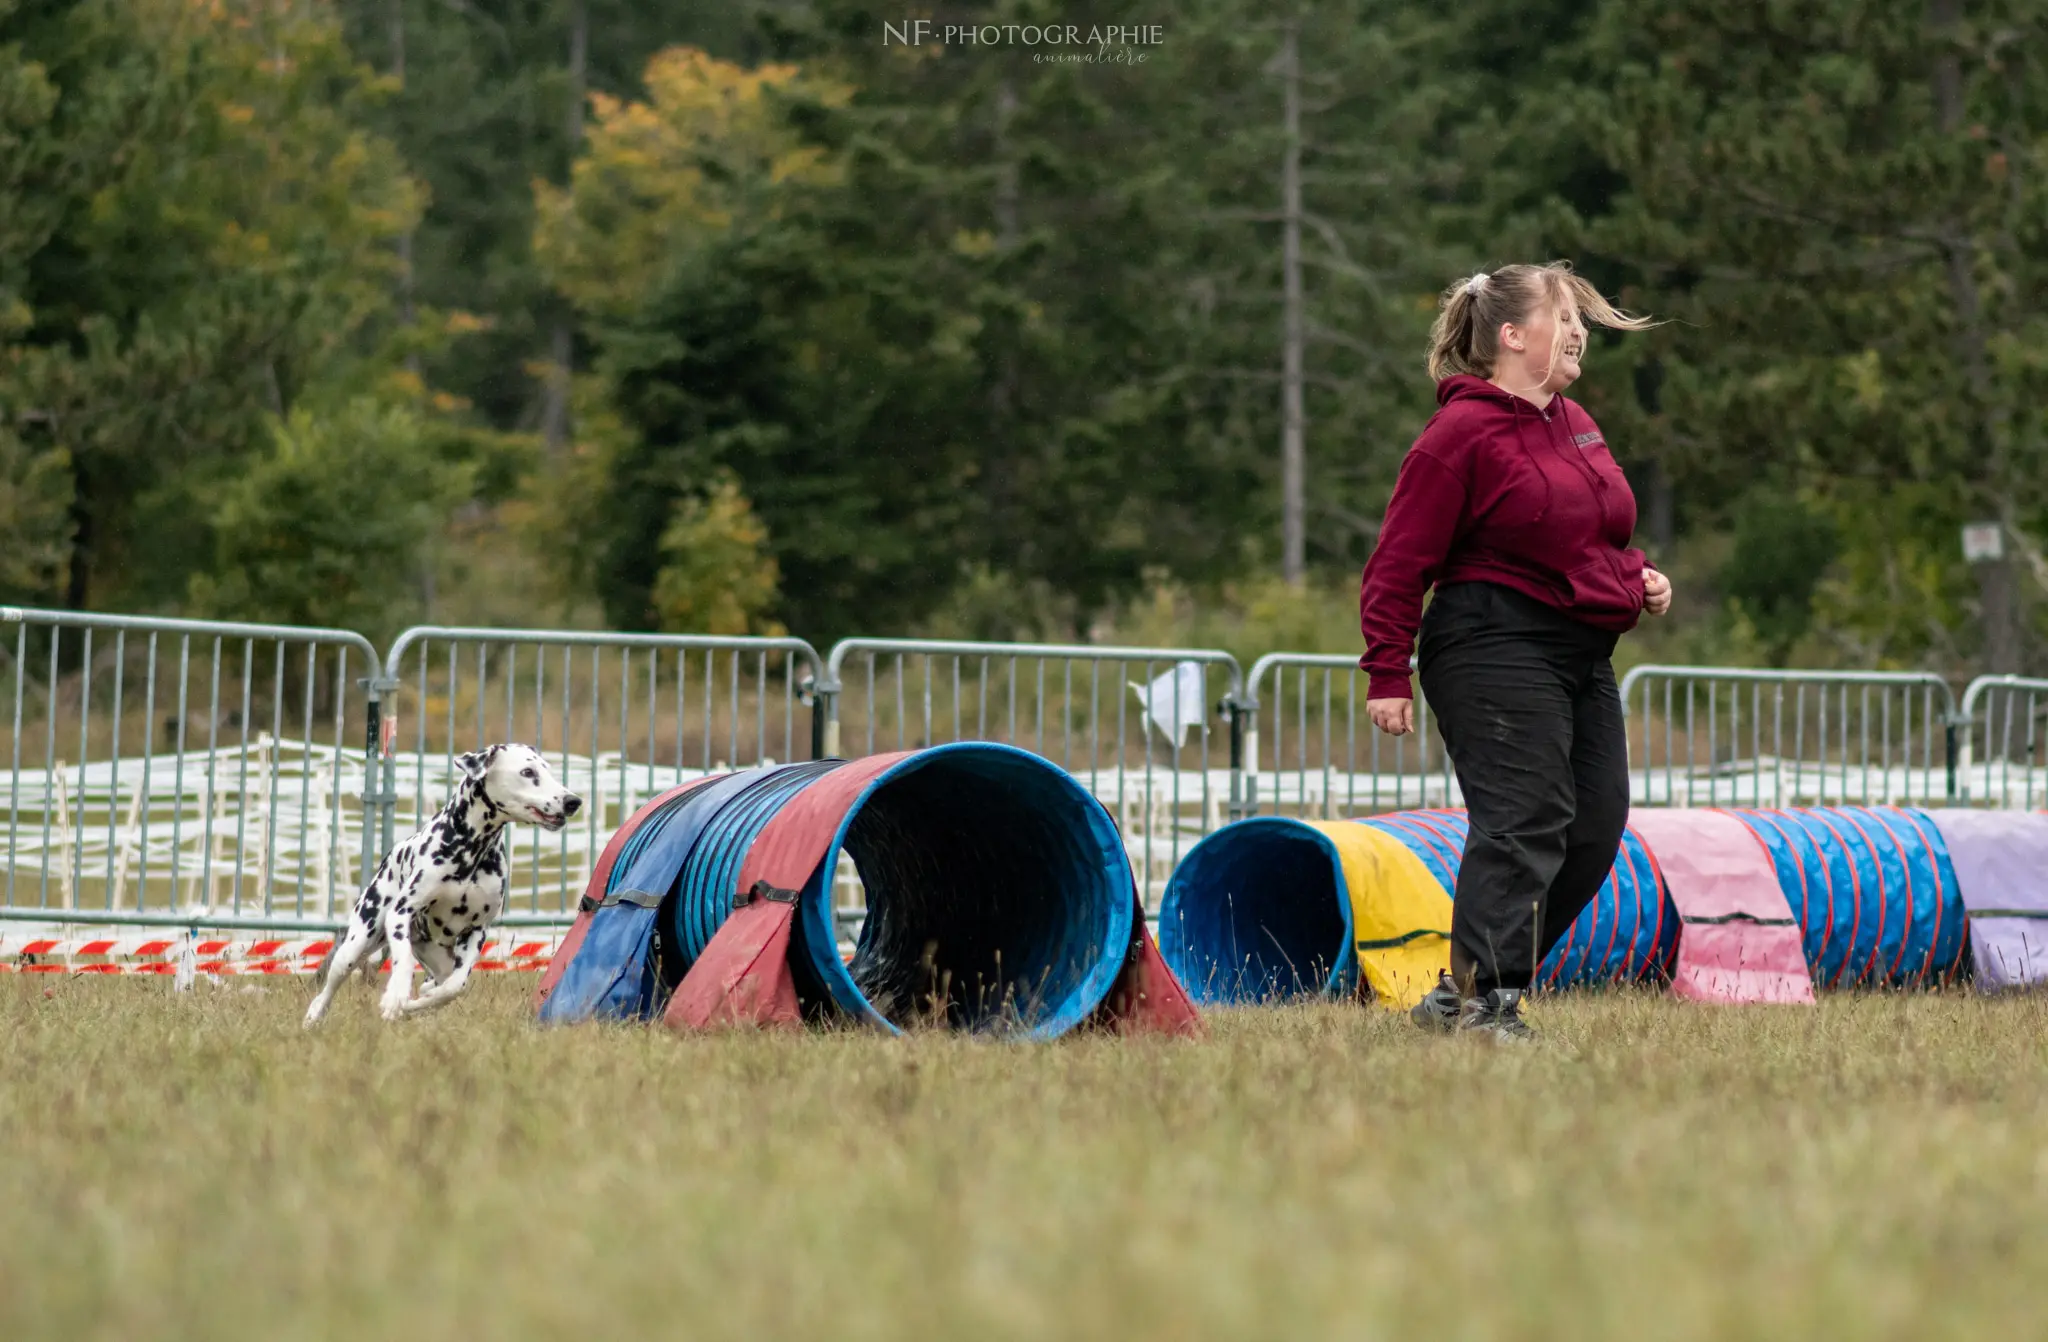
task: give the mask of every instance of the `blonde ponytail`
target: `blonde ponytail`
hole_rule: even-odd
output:
[[[1439,311],[1430,333],[1426,365],[1433,381],[1461,373],[1486,378],[1492,375],[1500,359],[1499,332],[1503,324],[1524,324],[1544,303],[1573,305],[1586,323],[1619,330],[1641,330],[1659,324],[1650,318],[1627,313],[1613,306],[1591,283],[1573,272],[1569,261],[1557,261],[1542,265],[1512,264],[1491,272],[1479,272],[1446,288],[1440,296]]]

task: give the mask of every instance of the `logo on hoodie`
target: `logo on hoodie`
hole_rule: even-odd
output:
[[[1604,443],[1603,435],[1598,429],[1574,435],[1573,442],[1582,449]]]

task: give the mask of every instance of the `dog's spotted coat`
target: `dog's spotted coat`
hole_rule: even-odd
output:
[[[496,745],[458,758],[460,777],[452,797],[419,832],[388,853],[352,910],[348,928],[315,976],[318,991],[304,1018],[309,1027],[322,1018],[339,986],[358,965],[369,975],[380,950],[390,948],[391,972],[380,1006],[386,1020],[446,1004],[462,991],[481,951],[487,932],[504,907],[506,880],[501,832],[510,823],[531,823],[558,831],[581,806],[581,800],[559,784],[538,751],[523,745]],[[412,996],[414,967],[424,966],[429,980],[418,996]]]

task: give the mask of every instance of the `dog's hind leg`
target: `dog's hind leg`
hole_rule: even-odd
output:
[[[391,921],[387,934],[391,948],[390,975],[380,1003],[380,1012],[385,1020],[395,1020],[400,1017],[412,992],[417,961],[411,937],[407,911],[402,909]]]
[[[359,964],[366,963],[384,938],[358,914],[352,913],[346,932],[336,943],[316,975],[319,989],[304,1018],[304,1025],[311,1027],[323,1017],[340,985]]]
[[[402,1009],[408,1013],[417,1013],[443,1005],[461,993],[473,968],[480,958],[486,930],[478,926],[465,934],[454,949],[454,967],[452,972],[420,993],[417,997],[404,1003]]]
[[[416,936],[413,943],[415,953],[428,979],[423,986],[423,992],[438,983],[446,981],[452,972],[456,962],[449,948],[433,941],[421,939]]]

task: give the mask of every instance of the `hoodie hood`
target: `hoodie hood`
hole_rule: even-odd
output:
[[[1497,386],[1486,379],[1470,374],[1458,374],[1441,380],[1437,387],[1437,401],[1440,407],[1448,406],[1455,400],[1476,398],[1492,401],[1512,410],[1518,402],[1534,408],[1533,404]]]

